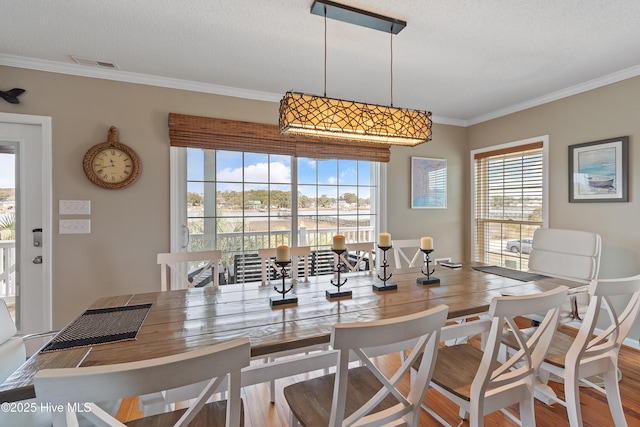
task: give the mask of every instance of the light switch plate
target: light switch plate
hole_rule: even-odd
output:
[[[59,234],[90,234],[91,230],[91,220],[87,219],[83,219],[81,220],[59,220]]]
[[[59,215],[91,215],[91,200],[59,200]]]

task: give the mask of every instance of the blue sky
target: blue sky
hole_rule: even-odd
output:
[[[250,188],[267,188],[266,183],[270,180],[272,184],[272,189],[282,189],[288,192],[291,181],[291,166],[292,158],[288,156],[272,155],[253,153],[245,153],[244,160],[241,152],[218,151],[216,172],[218,181],[235,182],[242,182],[244,173],[245,182],[255,183]],[[340,193],[348,192],[357,193],[357,185],[371,185],[370,163],[365,161],[347,160],[321,160],[301,158],[298,161],[298,184],[311,184],[298,187],[302,193],[310,197],[315,197],[316,176],[318,185],[327,185],[319,190],[320,194],[326,194],[332,197],[335,192],[335,185],[340,185]],[[203,150],[197,149],[188,149],[188,181],[195,181],[213,180],[214,176],[208,176],[213,167],[213,161],[209,162]],[[202,184],[189,182],[189,191],[202,192]],[[369,188],[359,187],[360,197],[368,198],[370,194]],[[230,185],[226,188],[241,191],[239,185]]]

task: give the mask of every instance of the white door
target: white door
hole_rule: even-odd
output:
[[[2,267],[14,271],[9,280],[11,286],[3,286],[0,281],[0,290],[14,295],[0,295],[14,303],[15,319],[20,333],[30,333],[46,331],[52,329],[51,278],[51,228],[52,224],[51,195],[51,119],[47,117],[0,113],[0,151],[4,160],[0,167],[0,187],[8,181],[12,172],[15,189],[15,199],[11,208],[11,200],[2,202],[6,220],[8,206],[14,213],[10,216],[15,222],[15,250]],[[13,161],[12,167],[8,164]]]

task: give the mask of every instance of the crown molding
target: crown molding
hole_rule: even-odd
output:
[[[277,102],[282,98],[282,94],[271,93],[197,82],[115,70],[101,69],[75,64],[30,58],[4,54],[0,54],[0,65],[93,78],[125,82],[197,92],[227,96],[260,101]],[[467,127],[574,95],[614,83],[640,75],[640,65],[638,65],[555,92],[466,120],[437,116],[432,116],[433,123],[463,127]]]
[[[578,94],[631,78],[636,77],[640,75],[640,64],[617,72],[582,83],[529,100],[514,105],[472,118],[467,121],[469,126],[487,121],[531,108]]]

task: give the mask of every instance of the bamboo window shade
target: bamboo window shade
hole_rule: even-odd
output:
[[[476,233],[475,239],[474,260],[492,264],[505,265],[505,259],[514,259],[515,255],[511,254],[505,258],[504,240],[532,238],[534,230],[543,225],[543,142],[536,142],[528,144],[474,154],[475,170],[475,196],[474,217]],[[516,262],[515,268],[526,269],[526,262]]]
[[[281,135],[277,125],[275,125],[170,113],[168,119],[170,146],[185,147],[219,150],[238,151],[285,155],[310,158],[327,159],[365,160],[379,162],[388,162],[390,158],[390,145],[384,144],[328,138],[318,138],[296,135]]]

